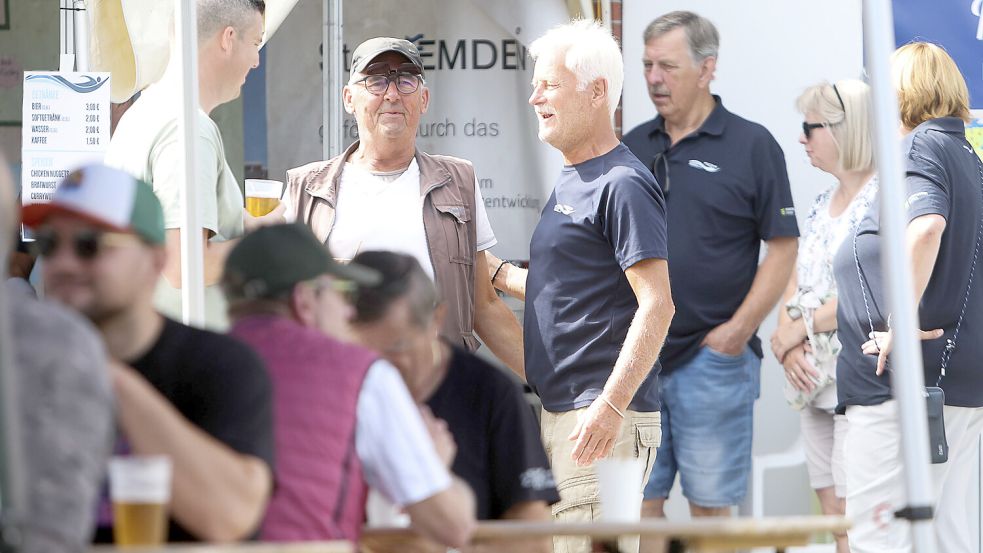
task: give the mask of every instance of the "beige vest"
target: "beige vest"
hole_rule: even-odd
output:
[[[478,342],[473,334],[475,290],[476,226],[475,219],[475,177],[473,165],[465,160],[448,156],[432,155],[416,150],[416,158],[420,172],[421,194],[424,198],[423,221],[438,293],[447,306],[447,315],[442,333],[451,343],[463,346],[471,352],[478,348]],[[312,163],[287,171],[287,187],[283,201],[298,220],[308,224],[318,238],[326,243],[335,221],[335,209],[344,161],[359,147],[356,141],[342,154],[330,160]]]

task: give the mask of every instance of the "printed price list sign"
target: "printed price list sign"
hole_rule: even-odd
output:
[[[110,98],[109,73],[25,72],[24,81],[22,137],[22,203],[49,202],[58,183],[73,170],[84,164],[102,161],[110,138]]]

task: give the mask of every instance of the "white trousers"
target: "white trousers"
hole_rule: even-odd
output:
[[[913,549],[907,521],[893,518],[893,512],[903,507],[906,499],[897,401],[892,400],[876,406],[849,406],[846,413],[849,426],[845,442],[845,452],[847,488],[846,514],[853,522],[853,528],[848,533],[851,553],[910,553]],[[972,518],[979,515],[977,506],[970,504],[970,498],[979,493],[969,485],[977,468],[976,461],[980,434],[983,430],[983,408],[966,408],[945,406],[944,412],[949,458],[947,463],[931,466],[935,507],[934,527],[938,552],[943,553],[970,553],[975,551],[975,537],[971,536],[970,529],[976,527]]]

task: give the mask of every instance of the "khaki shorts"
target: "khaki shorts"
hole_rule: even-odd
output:
[[[543,410],[541,426],[543,442],[550,462],[561,500],[551,508],[554,519],[559,522],[587,522],[600,519],[600,504],[597,479],[593,466],[580,467],[570,458],[575,442],[567,439],[576,425],[579,413],[586,412],[587,407],[576,410],[556,413]],[[641,459],[645,461],[645,473],[638,491],[641,495],[655,461],[657,451],[661,438],[661,412],[638,412],[629,410],[612,453],[612,457]],[[590,553],[590,539],[577,537],[556,537],[554,541],[554,553]],[[638,552],[638,536],[619,539],[620,550],[627,553]]]

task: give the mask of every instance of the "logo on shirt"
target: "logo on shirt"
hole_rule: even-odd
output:
[[[530,468],[521,474],[520,479],[521,486],[526,489],[537,490],[543,490],[555,487],[555,483],[552,473],[548,468],[536,467]]]
[[[780,208],[779,212],[781,216],[794,216],[795,214],[795,208],[793,207],[782,207],[784,208]]]
[[[576,211],[572,206],[557,203],[554,207],[554,211],[561,214],[566,215],[570,215]]]
[[[704,162],[699,160],[691,159],[688,163],[689,166],[698,169],[711,173],[715,173],[720,171],[720,167],[714,164],[708,162]]]
[[[908,197],[906,200],[905,205],[906,210],[911,208],[912,205],[917,202],[928,197],[929,196],[928,192],[916,192]]]

